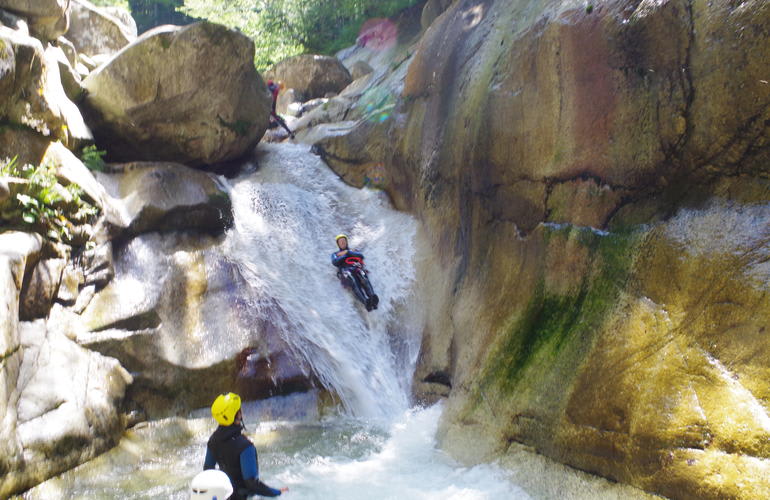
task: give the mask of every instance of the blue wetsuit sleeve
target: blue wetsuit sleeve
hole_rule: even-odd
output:
[[[204,463],[204,470],[207,470],[214,469],[216,465],[216,461],[210,449],[207,446],[206,453]]]
[[[244,479],[258,479],[259,476],[257,459],[256,450],[253,446],[249,446],[241,453],[240,457],[241,471]]]
[[[332,264],[337,267],[340,267],[341,264],[348,255],[348,254],[337,256],[336,252],[331,255]]]
[[[244,479],[249,484],[255,485],[253,492],[261,496],[269,496],[273,497],[281,495],[281,491],[270,487],[259,481],[259,474],[256,450],[253,446],[249,446],[241,453],[240,457],[241,471]]]
[[[364,259],[364,255],[361,253],[356,251],[350,250],[346,256],[356,257],[361,259],[363,260]]]

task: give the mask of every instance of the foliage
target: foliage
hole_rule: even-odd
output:
[[[103,7],[120,7],[129,11],[130,11],[130,8],[128,0],[90,0],[95,5]]]
[[[419,0],[184,0],[182,11],[192,16],[202,18],[240,30],[255,41],[256,49],[255,63],[260,71],[287,57],[308,52],[312,53],[331,54],[355,43],[361,25],[370,18],[391,16],[405,8],[415,4]]]
[[[38,232],[55,241],[73,243],[76,236],[75,226],[91,222],[99,212],[98,208],[83,199],[83,190],[77,184],[70,184],[65,187],[57,180],[55,168],[45,164],[38,166],[26,165],[20,166],[14,158],[0,163],[0,176],[6,178],[11,186],[9,198],[0,203],[0,220],[4,225]]]
[[[81,155],[81,159],[86,166],[92,171],[103,172],[106,166],[104,159],[103,159],[106,154],[106,151],[100,150],[94,145],[83,147]]]
[[[137,24],[139,33],[142,33],[152,28],[166,24],[185,25],[195,21],[178,10],[183,6],[183,0],[128,0],[131,13]]]

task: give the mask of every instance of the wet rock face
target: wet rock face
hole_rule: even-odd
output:
[[[270,98],[265,85],[253,66],[253,43],[244,35],[210,23],[203,22],[184,27],[161,27],[143,35],[106,64],[89,75],[83,83],[89,94],[84,104],[89,122],[97,132],[97,141],[105,147],[112,161],[170,161],[199,166],[235,159],[249,151],[260,139],[267,127],[270,108]],[[135,71],[139,67],[145,68],[142,72]]]
[[[249,347],[240,352],[236,358],[236,366],[237,370],[236,381],[237,393],[246,400],[265,399],[270,397],[288,394],[296,392],[305,392],[320,386],[311,374],[310,366],[297,365],[297,360],[282,351],[272,356],[265,356],[261,354],[258,348]]]
[[[767,321],[765,256],[768,245],[768,129],[770,89],[764,76],[770,7],[766,2],[614,2],[578,8],[567,2],[487,1],[456,1],[427,29],[412,58],[389,120],[362,120],[346,131],[323,137],[315,147],[344,180],[365,186],[374,165],[382,169],[385,188],[399,207],[417,212],[427,229],[430,256],[417,279],[429,316],[415,378],[416,397],[427,400],[450,393],[440,440],[450,451],[469,461],[489,459],[518,441],[571,465],[678,498],[766,497],[767,420],[766,375],[770,362],[761,333]],[[437,382],[437,373],[445,374],[451,387]],[[743,408],[739,417],[723,408]],[[719,468],[723,481],[712,480]]]
[[[300,55],[285,60],[277,64],[266,73],[266,78],[284,83],[285,88],[293,88],[299,100],[306,101],[316,98],[324,98],[328,92],[338,93],[352,82],[351,75],[342,63],[335,57],[315,55]]]
[[[50,320],[61,326],[67,334],[89,349],[117,359],[135,377],[127,398],[149,418],[159,418],[210,405],[217,394],[240,388],[247,395],[258,397],[308,390],[312,385],[311,371],[291,353],[276,327],[248,303],[248,285],[224,256],[221,239],[194,232],[174,232],[162,234],[157,232],[138,236],[115,250],[115,278],[101,290],[96,292],[80,314],[63,308],[54,308]],[[217,338],[227,338],[227,342],[212,343]]]

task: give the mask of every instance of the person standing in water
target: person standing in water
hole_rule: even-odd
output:
[[[204,465],[204,470],[214,469],[218,465],[220,470],[226,473],[232,484],[234,492],[228,500],[245,500],[252,495],[257,495],[267,497],[276,497],[287,491],[288,488],[275,489],[268,486],[259,480],[258,460],[256,449],[251,441],[242,434],[243,428],[241,406],[241,399],[236,393],[220,394],[211,407],[212,415],[219,425],[208,441]]]

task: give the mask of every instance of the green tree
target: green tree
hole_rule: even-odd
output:
[[[130,8],[128,0],[91,0],[92,3],[98,6],[107,7],[120,7],[130,11]]]
[[[255,63],[259,69],[264,69],[272,64],[292,55],[309,52],[313,53],[330,54],[355,43],[358,32],[363,22],[370,18],[391,16],[403,9],[416,4],[420,0],[184,0],[184,6],[180,9],[187,14],[238,29],[254,40],[256,47]]]
[[[184,4],[183,0],[128,0],[132,15],[136,21],[139,33],[141,33],[155,27],[166,24],[184,25],[196,21],[179,10]]]

